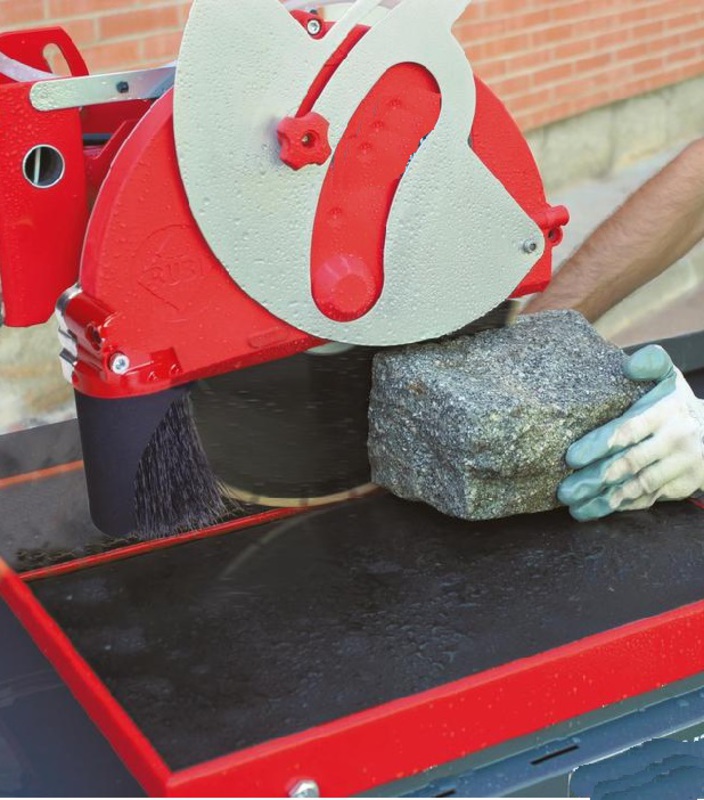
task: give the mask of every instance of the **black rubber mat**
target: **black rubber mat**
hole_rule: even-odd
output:
[[[650,511],[619,515],[599,523],[577,524],[563,511],[478,524],[452,520],[424,506],[381,495],[250,530],[181,546],[34,584],[37,595],[171,766],[180,768],[369,708],[704,598],[704,512],[690,503],[663,504]]]

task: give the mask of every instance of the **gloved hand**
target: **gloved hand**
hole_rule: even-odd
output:
[[[658,346],[649,346],[633,354],[625,364],[624,373],[635,381],[657,381],[657,386],[639,400],[622,416],[588,434],[570,447],[566,456],[567,464],[576,471],[562,482],[558,491],[559,501],[568,506],[573,517],[581,521],[602,518],[614,512],[648,508],[658,501],[684,499],[704,489],[704,401],[696,398],[681,373],[673,364],[667,353]]]

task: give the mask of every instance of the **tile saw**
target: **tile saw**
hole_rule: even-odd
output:
[[[304,2],[195,0],[177,63],[152,70],[90,76],[79,50],[60,28],[0,34],[0,169],[4,188],[0,202],[0,264],[6,326],[28,326],[46,321],[57,305],[64,373],[74,387],[93,519],[100,530],[117,537],[138,529],[147,537],[197,527],[224,513],[229,498],[272,505],[317,505],[369,490],[365,423],[370,361],[376,348],[425,341],[504,319],[507,299],[542,290],[550,280],[552,249],[560,242],[568,211],[547,202],[538,170],[523,136],[502,103],[475,74],[450,28],[468,5],[467,0],[356,0],[335,23],[303,9]],[[63,78],[50,75],[44,52],[48,44],[58,45],[73,75]]]

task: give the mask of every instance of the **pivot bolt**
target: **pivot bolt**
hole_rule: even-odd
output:
[[[299,782],[294,786],[289,795],[291,798],[320,798],[320,790],[318,784],[313,780],[306,779]]]
[[[317,19],[310,19],[307,23],[306,27],[307,31],[311,36],[315,36],[319,35],[322,29],[322,23]]]
[[[115,353],[110,360],[109,366],[111,371],[115,374],[121,376],[126,374],[130,368],[130,360],[124,353]]]
[[[535,253],[538,249],[538,245],[536,241],[532,240],[526,240],[523,244],[522,250],[527,254],[531,254]]]

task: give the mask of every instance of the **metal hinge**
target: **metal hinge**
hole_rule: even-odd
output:
[[[55,313],[58,324],[58,333],[60,349],[60,358],[63,375],[69,384],[73,385],[73,373],[78,361],[78,339],[68,327],[65,316],[66,308],[72,299],[81,293],[80,285],[75,285],[65,292],[60,298],[57,304]]]

